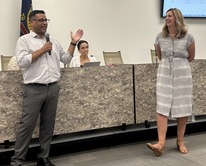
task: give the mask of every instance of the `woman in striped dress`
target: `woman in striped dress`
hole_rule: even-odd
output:
[[[154,152],[156,156],[160,156],[162,154],[165,144],[166,135],[169,117],[177,119],[177,147],[179,151],[184,154],[188,153],[188,149],[186,147],[184,143],[184,135],[186,127],[186,123],[188,119],[192,119],[193,114],[192,107],[192,87],[192,77],[190,65],[190,62],[194,60],[195,54],[195,44],[193,36],[187,32],[187,30],[182,13],[179,9],[174,8],[167,10],[166,15],[165,24],[163,27],[162,32],[158,34],[156,38],[155,45],[156,52],[158,57],[161,61],[158,68],[157,79],[157,87],[156,91],[157,99],[157,121],[158,139],[158,143],[155,144],[147,143],[147,146]]]

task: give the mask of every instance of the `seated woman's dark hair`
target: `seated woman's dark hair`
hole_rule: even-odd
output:
[[[80,45],[83,43],[87,43],[87,45],[89,45],[87,41],[83,40],[79,40],[79,42],[77,44],[77,48],[80,49]]]

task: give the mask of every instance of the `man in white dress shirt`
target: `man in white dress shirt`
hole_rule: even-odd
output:
[[[71,33],[71,42],[67,52],[65,52],[59,42],[52,38],[49,39],[45,37],[49,20],[46,16],[45,12],[41,10],[35,10],[30,13],[29,18],[31,26],[31,31],[30,33],[20,37],[17,42],[16,49],[16,55],[17,63],[23,72],[23,79],[25,85],[23,94],[23,98],[22,115],[17,133],[15,145],[15,153],[11,160],[11,165],[16,166],[21,166],[24,161],[29,147],[29,143],[33,133],[39,114],[40,114],[40,122],[39,139],[40,147],[38,155],[37,166],[54,166],[49,159],[50,143],[52,139],[53,132],[55,124],[55,121],[57,106],[59,90],[58,80],[60,79],[60,61],[66,64],[72,59],[76,43],[80,40],[83,35],[83,30],[79,29],[76,33]]]

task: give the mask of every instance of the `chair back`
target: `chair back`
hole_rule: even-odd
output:
[[[151,55],[151,59],[153,64],[154,63],[158,64],[160,61],[158,58],[156,54],[156,51],[154,49],[150,49]]]
[[[7,71],[8,69],[8,64],[10,60],[13,56],[11,56],[1,55],[1,59],[0,57],[1,61],[1,70],[3,71]]]
[[[103,51],[104,61],[105,61],[105,65],[116,64],[123,64],[123,61],[121,56],[121,52],[119,51],[113,52],[109,52]]]

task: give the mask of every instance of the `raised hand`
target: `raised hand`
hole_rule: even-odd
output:
[[[78,29],[74,34],[71,30],[70,36],[71,34],[71,39],[73,43],[76,43],[82,38],[83,34],[83,30],[82,29]]]

